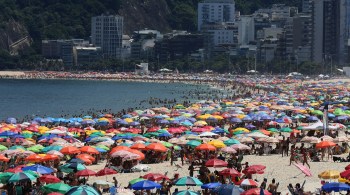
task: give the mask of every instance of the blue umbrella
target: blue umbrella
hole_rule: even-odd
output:
[[[11,124],[16,124],[17,122],[18,121],[14,118],[8,118],[6,121],[6,123]]]
[[[230,121],[232,123],[240,123],[243,121],[241,119],[237,118],[231,118]]]
[[[252,118],[248,116],[246,116],[242,119],[242,121],[247,122],[253,121],[252,120]]]
[[[157,122],[160,124],[169,124],[169,121],[164,119],[165,120],[161,120]]]
[[[5,131],[1,133],[0,132],[0,137],[7,137],[16,135],[18,134],[11,131]]]
[[[346,191],[350,190],[350,186],[348,184],[335,182],[330,182],[332,183],[327,183],[322,186],[322,190],[327,192],[331,192],[333,191],[337,192],[342,191]]]
[[[34,164],[36,165],[28,166],[21,169],[24,171],[30,170],[36,172],[40,174],[49,174],[53,172],[54,170],[48,167],[43,166],[38,164]]]
[[[240,194],[245,191],[241,188],[240,188],[237,186],[230,184],[224,184],[214,189],[214,193],[215,192],[219,195],[236,194]]]
[[[148,190],[157,188],[157,189],[161,188],[161,185],[155,182],[147,180],[142,180],[144,181],[140,181],[132,185],[131,186],[132,189],[137,190],[144,190],[144,189]]]
[[[319,119],[315,116],[309,116],[308,119],[308,121],[318,121]]]
[[[222,185],[221,183],[217,182],[213,183],[210,183],[204,184],[200,187],[203,189],[213,189],[218,187]]]

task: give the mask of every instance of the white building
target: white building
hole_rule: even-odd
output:
[[[202,31],[202,25],[208,23],[217,23],[230,22],[234,22],[235,20],[235,4],[234,0],[204,0],[203,2],[198,4],[198,31]]]
[[[96,46],[102,48],[103,58],[122,58],[122,46],[123,24],[123,17],[116,15],[105,16],[104,14],[100,16],[92,17],[91,30],[91,42]]]

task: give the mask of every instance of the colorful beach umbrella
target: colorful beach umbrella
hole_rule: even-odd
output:
[[[143,181],[139,181],[131,185],[131,189],[138,190],[145,190],[158,189],[162,187],[161,185],[155,182],[147,180],[141,180]]]
[[[92,187],[85,185],[80,185],[82,186],[77,186],[73,187],[68,191],[64,194],[67,195],[100,195],[100,193]]]
[[[188,177],[183,177],[177,180],[175,183],[176,186],[200,186],[204,184],[198,179],[194,177],[192,177],[186,176]]]
[[[42,187],[43,191],[47,193],[56,192],[61,193],[65,193],[71,189],[71,186],[67,185],[69,184],[61,183],[51,183],[53,184],[49,184]]]

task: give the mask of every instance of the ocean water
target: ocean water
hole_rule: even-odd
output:
[[[57,80],[20,80],[2,79],[0,82],[0,120],[4,120],[9,117],[14,117],[20,119],[27,117],[32,118],[36,116],[45,117],[68,117],[83,114],[90,110],[94,110],[111,109],[114,113],[124,109],[137,107],[143,109],[151,107],[159,107],[164,104],[154,105],[148,104],[152,98],[167,99],[175,99],[180,103],[187,99],[193,101],[205,98],[205,94],[215,93],[215,89],[212,89],[207,86],[192,85],[179,83],[152,83],[130,82],[108,81]]]

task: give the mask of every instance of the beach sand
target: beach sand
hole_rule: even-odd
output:
[[[19,71],[0,71],[0,76],[7,76],[11,77],[24,76],[25,74],[25,72]]]
[[[307,177],[294,165],[289,166],[289,157],[281,157],[281,155],[273,155],[263,156],[249,155],[244,157],[242,163],[248,161],[250,165],[263,165],[267,167],[264,174],[258,175],[253,175],[253,179],[257,179],[259,184],[263,181],[263,178],[268,178],[268,185],[274,177],[276,179],[276,183],[279,182],[279,190],[284,194],[288,193],[287,185],[291,183],[294,187],[296,183],[302,184],[306,180],[305,186],[304,187],[305,191],[309,191],[314,192],[316,188],[321,188],[321,179],[318,178],[318,174],[327,170],[337,170],[341,172],[349,163],[344,162],[342,163],[335,163],[331,160],[323,162],[309,162],[311,167],[312,177]],[[178,168],[175,166],[170,166],[170,161],[157,164],[148,164],[152,169],[148,172],[126,173],[118,173],[117,175],[113,175],[98,177],[90,177],[88,183],[92,183],[97,180],[106,180],[109,182],[113,182],[112,178],[115,176],[122,188],[123,187],[127,186],[129,181],[149,173],[163,173],[168,172],[167,177],[172,178],[175,173],[179,173],[181,177],[189,175],[188,168],[188,164],[185,164],[182,168]],[[100,163],[99,165],[88,166],[89,169],[96,171],[100,170],[104,168],[104,164]],[[174,186],[172,192],[176,187],[180,190],[186,189],[186,187]],[[189,188],[192,190],[200,190],[199,186]],[[179,160],[174,163],[181,165],[181,161]],[[225,168],[215,168],[219,171]],[[210,167],[211,171],[216,170]]]

